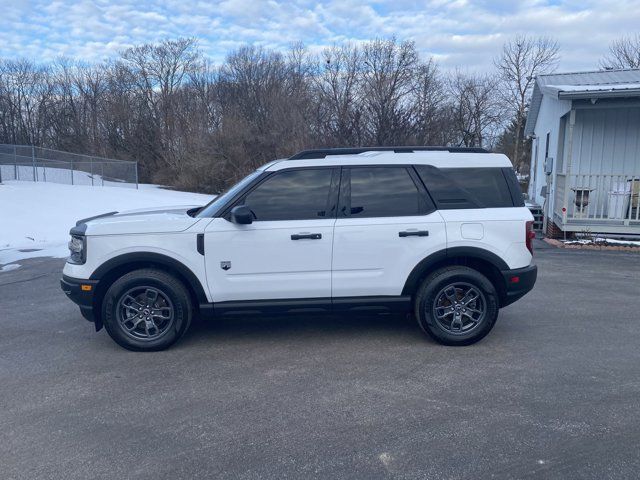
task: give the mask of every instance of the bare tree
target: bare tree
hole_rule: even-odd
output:
[[[497,137],[498,131],[502,126],[503,110],[497,89],[498,85],[498,80],[495,76],[466,74],[457,71],[450,80],[449,89],[451,100],[450,107],[453,125],[457,138],[455,143],[460,146],[471,147],[492,147]]]
[[[323,51],[319,74],[312,77],[317,91],[318,105],[317,117],[320,129],[320,142],[328,146],[350,146],[359,145],[362,139],[361,122],[362,113],[360,108],[359,87],[359,74],[362,56],[357,46],[350,44],[339,46],[333,46]]]
[[[157,45],[147,44],[131,48],[123,52],[122,57],[125,66],[129,68],[148,109],[149,116],[157,130],[156,135],[148,139],[152,142],[160,142],[160,148],[156,150],[157,156],[175,171],[179,171],[181,167],[179,147],[175,133],[176,110],[178,106],[175,104],[177,90],[188,80],[190,75],[199,64],[200,54],[196,47],[195,39],[182,39],[175,40],[166,40]]]
[[[408,100],[415,90],[416,86],[415,77],[419,63],[419,59],[414,43],[407,41],[398,43],[394,37],[387,40],[377,39],[367,43],[363,48],[362,96],[369,126],[370,141],[375,145],[403,144],[409,136],[412,106]]]
[[[201,191],[217,192],[266,161],[289,155],[301,149],[324,146],[391,145],[442,145],[493,146],[502,129],[501,148],[512,149],[513,124],[505,131],[505,116],[494,75],[442,74],[432,59],[421,60],[412,42],[400,42],[392,38],[330,47],[315,58],[300,43],[283,52],[249,46],[232,51],[219,67],[206,62],[193,39],[181,39],[137,46],[122,52],[117,59],[93,66],[61,59],[43,66],[27,60],[0,60],[0,143],[21,143],[139,161],[141,182],[153,181]],[[512,78],[520,100],[527,94],[526,73]],[[524,101],[515,101],[511,112],[523,112]]]
[[[530,95],[537,75],[552,72],[556,67],[558,59],[559,47],[556,41],[547,37],[532,37],[524,35],[519,35],[505,43],[501,54],[494,62],[502,81],[502,90],[506,103],[510,107],[511,113],[515,120],[516,136],[512,158],[512,162],[518,170],[521,166],[521,152],[523,140],[521,133],[526,117],[527,101]]]
[[[431,145],[446,144],[452,139],[443,134],[447,129],[442,125],[445,121],[446,111],[444,107],[446,102],[446,92],[444,83],[434,60],[430,58],[427,62],[419,65],[416,72],[415,79],[416,83],[412,101],[413,105],[413,117],[412,121],[416,145]]]
[[[640,33],[633,36],[621,37],[610,44],[608,54],[599,62],[602,69],[633,69],[640,68]]]
[[[257,47],[242,47],[229,55],[219,71],[219,100],[223,121],[217,136],[224,159],[226,176],[231,179],[236,179],[261,164],[273,159],[289,155],[311,143],[314,103],[311,86],[311,61],[304,50],[295,45],[287,55]]]
[[[12,142],[35,144],[42,144],[46,139],[48,127],[47,117],[54,107],[53,103],[53,83],[50,77],[51,73],[49,68],[37,65],[27,60],[19,60],[15,61],[5,61],[0,64],[0,94],[2,98],[2,110],[0,114],[1,122]]]

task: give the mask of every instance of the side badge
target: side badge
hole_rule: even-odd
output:
[[[222,269],[226,271],[230,269],[231,267],[231,262],[229,261],[221,261],[220,264],[221,269]]]

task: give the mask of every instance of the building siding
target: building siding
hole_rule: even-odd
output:
[[[640,108],[634,107],[618,108],[586,109],[577,109],[573,143],[573,153],[571,173],[576,174],[618,174],[635,175],[640,174]]]
[[[532,146],[532,162],[528,195],[531,200],[541,206],[545,199],[540,194],[541,189],[546,183],[546,177],[544,172],[545,150],[546,134],[550,132],[549,145],[549,156],[554,158],[554,170],[557,165],[556,157],[558,150],[558,142],[560,118],[571,109],[571,101],[565,100],[559,100],[545,95],[542,100],[534,132],[536,136]]]

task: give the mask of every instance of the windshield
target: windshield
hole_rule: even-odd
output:
[[[263,172],[260,170],[256,170],[222,193],[220,194],[213,200],[199,211],[196,216],[198,218],[213,216],[222,206],[226,204],[227,200],[234,196]]]

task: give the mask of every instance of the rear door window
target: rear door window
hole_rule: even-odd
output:
[[[420,186],[417,178],[407,167],[373,167],[353,167],[344,169],[341,196],[343,204],[340,210],[342,215],[354,218],[407,216],[422,215],[434,210],[433,206],[425,192]]]

